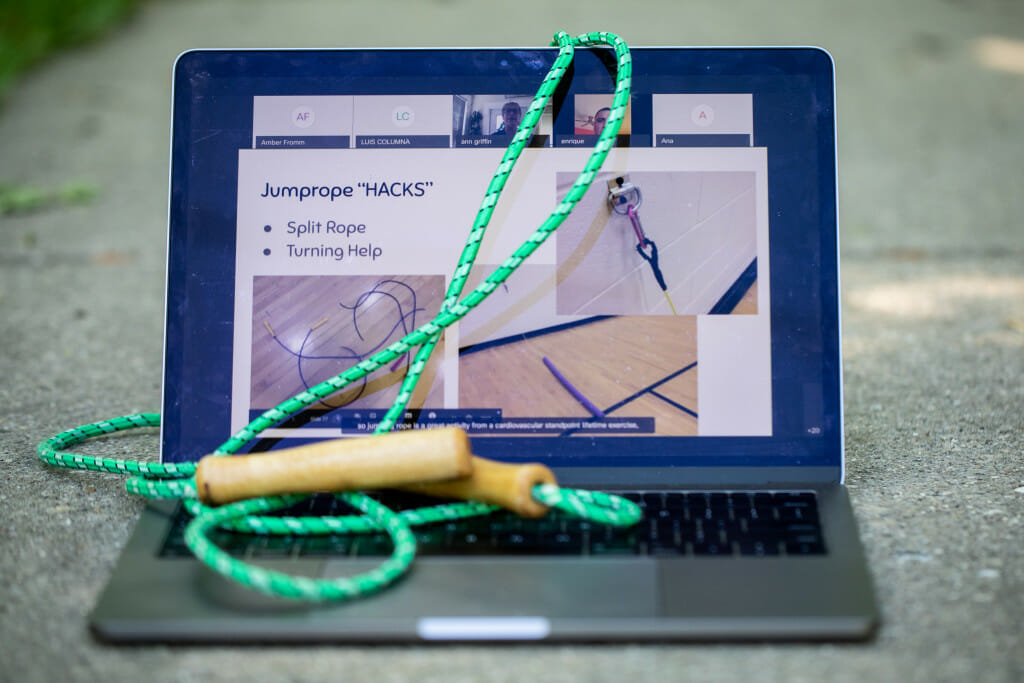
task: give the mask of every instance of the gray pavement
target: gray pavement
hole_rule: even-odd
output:
[[[0,219],[0,680],[319,680],[342,677],[347,681],[600,680],[1024,680],[1024,307],[1024,56],[1024,4],[1010,0],[869,0],[616,3],[598,0],[575,4],[527,0],[504,6],[453,0],[364,3],[251,0],[149,2],[129,25],[107,41],[58,57],[30,74],[0,112],[0,181],[50,186],[87,181],[99,189],[95,201]],[[101,418],[159,408],[170,73],[174,56],[190,47],[465,45],[538,45],[560,28],[574,33],[607,27],[634,44],[817,44],[830,50],[837,62],[848,478],[885,621],[875,640],[863,645],[643,645],[556,647],[115,648],[92,641],[85,621],[141,508],[114,476],[45,469],[33,457],[36,443],[59,430]],[[154,436],[131,436],[96,447],[123,458],[155,454]]]

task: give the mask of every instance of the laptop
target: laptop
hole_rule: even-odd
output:
[[[817,48],[634,48],[632,92],[617,140],[601,171],[563,226],[487,299],[443,335],[397,428],[459,427],[468,431],[475,455],[511,463],[540,462],[552,468],[562,486],[618,492],[643,507],[642,523],[624,531],[555,514],[532,522],[506,514],[416,528],[420,551],[411,573],[381,593],[346,603],[311,605],[261,595],[210,572],[184,549],[180,532],[188,516],[177,502],[148,503],[90,620],[95,634],[110,642],[368,642],[776,639],[864,639],[876,629],[878,613],[844,480],[833,63]],[[161,455],[166,463],[198,460],[263,411],[362,360],[435,316],[488,181],[556,53],[551,48],[523,49],[202,50],[180,55],[174,73]],[[616,63],[608,49],[582,49],[545,110],[495,211],[465,292],[487,277],[563,198],[607,121]],[[260,435],[253,452],[371,434],[394,399],[411,359],[402,357]],[[335,577],[370,570],[391,552],[381,535],[280,538],[223,532],[217,543],[247,561],[302,576]],[[350,514],[334,497],[317,496],[299,504],[299,514]],[[384,491],[379,499],[399,510],[425,501]]]

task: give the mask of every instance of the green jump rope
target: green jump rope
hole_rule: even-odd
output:
[[[444,329],[463,317],[496,289],[559,227],[589,187],[613,145],[629,99],[632,65],[628,47],[618,36],[602,31],[574,37],[559,31],[551,42],[560,49],[554,63],[545,77],[490,182],[461,255],[437,317],[371,357],[263,413],[214,451],[214,455],[232,456],[264,431],[415,349],[415,356],[394,402],[374,434],[389,432],[403,415],[422,372]],[[470,501],[395,512],[362,493],[346,492],[334,494],[363,514],[338,517],[286,517],[265,515],[302,501],[305,494],[254,498],[217,507],[204,506],[197,498],[194,463],[166,464],[87,456],[64,451],[86,440],[130,429],[159,426],[159,414],[136,414],[77,427],[41,442],[37,456],[48,465],[130,475],[125,488],[131,493],[154,499],[181,499],[193,518],[185,530],[185,542],[198,559],[215,571],[253,589],[283,598],[316,602],[353,599],[379,591],[401,577],[410,568],[417,551],[411,527],[490,513],[497,507]],[[575,47],[610,46],[617,56],[616,86],[610,116],[587,163],[564,198],[541,225],[487,279],[461,299],[464,286],[505,183],[529,139],[545,107],[573,59]],[[354,576],[326,580],[294,576],[245,563],[224,552],[206,537],[216,528],[259,534],[312,535],[388,532],[394,546],[390,557],[371,571]],[[640,520],[641,510],[632,502],[613,495],[540,484],[531,491],[536,502],[597,523],[629,527]]]

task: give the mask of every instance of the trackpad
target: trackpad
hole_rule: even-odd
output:
[[[353,617],[357,614],[379,617],[533,615],[549,617],[650,616],[657,614],[657,596],[656,563],[646,559],[461,558],[457,560],[442,558],[424,558],[417,561],[410,574],[397,584],[370,599],[352,602],[345,608]],[[324,576],[335,577],[352,573],[354,562],[338,560],[326,562]]]

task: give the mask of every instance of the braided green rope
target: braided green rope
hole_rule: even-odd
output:
[[[463,317],[506,280],[563,222],[591,184],[614,143],[629,99],[632,66],[628,47],[618,36],[601,31],[573,37],[559,31],[552,44],[560,49],[488,186],[437,317],[366,360],[263,413],[214,451],[215,456],[235,454],[262,432],[371,373],[400,356],[415,350],[415,355],[397,398],[374,433],[389,432],[404,412],[424,368],[446,328]],[[150,498],[182,499],[194,518],[186,528],[185,541],[196,557],[213,570],[258,591],[285,598],[310,601],[337,601],[368,595],[389,585],[410,569],[417,546],[410,527],[490,513],[498,508],[477,502],[447,504],[396,513],[362,493],[346,492],[336,496],[364,514],[340,517],[286,517],[265,515],[305,499],[303,495],[257,498],[211,509],[198,503],[194,479],[195,463],[161,464],[78,455],[64,450],[89,439],[131,429],[159,426],[157,414],[136,414],[75,428],[45,440],[38,446],[38,457],[48,465],[133,475],[125,482],[127,491]],[[587,163],[565,197],[536,231],[478,286],[460,299],[498,200],[512,169],[528,142],[544,108],[572,62],[575,46],[611,45],[618,60],[616,87],[608,121]],[[361,575],[330,580],[294,576],[259,568],[231,557],[210,541],[207,534],[217,528],[253,533],[301,535],[386,532],[394,545],[391,556],[376,568]],[[627,526],[637,523],[641,513],[637,505],[619,497],[603,493],[563,489],[553,485],[538,485],[533,492],[534,498],[545,505],[604,524]]]

